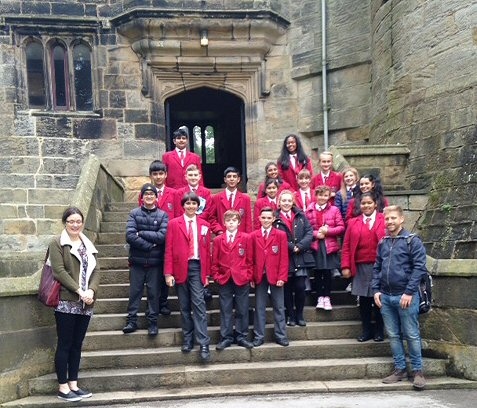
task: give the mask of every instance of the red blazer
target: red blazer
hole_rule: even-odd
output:
[[[241,215],[241,222],[239,226],[239,231],[249,233],[252,231],[252,210],[250,197],[246,194],[236,190],[232,209],[239,211]],[[212,226],[214,234],[220,231],[225,232],[226,230],[223,224],[223,218],[224,214],[227,210],[231,209],[225,190],[216,194],[212,197],[213,203],[213,209],[215,210],[214,225]]]
[[[295,203],[298,208],[304,212],[306,212],[306,209],[302,200],[301,190],[300,189],[294,192],[295,199]],[[315,195],[312,188],[310,186],[310,193],[309,191],[310,197],[310,199],[308,205],[315,202]]]
[[[274,211],[274,213],[277,209],[277,205],[274,203],[270,203],[269,198],[267,197],[263,197],[256,200],[254,207],[253,226],[254,231],[255,230],[261,228],[260,218],[260,213],[263,208],[267,207],[271,207]],[[277,196],[277,200],[278,202],[278,198]]]
[[[163,153],[162,159],[163,163],[167,166],[167,177],[165,182],[167,187],[171,187],[177,189],[187,186],[187,182],[185,179],[185,171],[188,166],[192,164],[197,165],[202,175],[201,158],[197,154],[187,151],[184,160],[184,166],[182,166],[181,161],[178,154],[175,149],[174,150]],[[200,185],[203,185],[203,181],[201,177]]]
[[[187,228],[183,215],[169,221],[167,230],[164,263],[164,275],[169,275],[173,276],[177,284],[182,284],[186,282],[188,275],[188,260],[187,256],[189,245]],[[198,239],[202,281],[205,286],[210,266],[210,228],[207,222],[197,217]]]
[[[263,238],[261,229],[254,231],[250,234],[252,238],[254,253],[254,260],[253,279],[257,286],[260,284],[263,278],[263,271],[266,271],[268,282],[272,285],[276,285],[277,281],[282,279],[285,283],[288,279],[289,260],[288,255],[288,245],[286,233],[273,227],[267,240]]]
[[[167,213],[169,220],[175,217],[175,196],[176,190],[170,187],[164,186],[163,191],[162,197],[157,199],[157,207]],[[138,201],[138,205],[142,207],[143,201],[139,194]]]
[[[289,190],[294,191],[294,190],[286,181],[282,181],[278,189],[278,193],[277,196],[283,190]],[[259,186],[257,195],[257,199],[264,198],[265,188],[265,182],[262,182]]]
[[[351,198],[348,203],[348,206],[345,218],[345,222],[348,223],[349,223],[350,218],[351,219],[356,217],[353,215],[354,207],[356,202],[355,198]],[[388,199],[384,198],[384,205],[385,207],[389,205]]]
[[[311,161],[309,157],[307,157],[307,162],[306,166],[300,163],[298,165],[295,169],[290,165],[288,169],[283,169],[280,163],[277,162],[277,167],[281,178],[289,184],[293,190],[298,190],[299,186],[297,182],[297,175],[301,170],[305,168],[309,170],[311,175],[313,175],[313,169]]]
[[[198,216],[208,222],[211,215],[212,207],[212,197],[209,189],[202,186],[198,186],[196,193],[197,195],[205,200],[205,207],[202,212]],[[184,209],[181,204],[181,201],[185,193],[190,192],[190,187],[186,186],[179,189],[175,190],[174,210],[175,218],[184,214]]]
[[[237,286],[241,286],[251,283],[253,276],[253,252],[252,239],[248,234],[238,231],[232,244],[227,244],[228,236],[226,232],[216,237],[213,242],[213,249],[211,273],[214,280],[220,285],[225,285],[231,277]]]
[[[325,182],[322,177],[321,171],[313,177],[309,186],[313,189],[321,185],[325,185],[331,188],[334,193],[340,192],[342,181],[342,177],[341,173],[330,171],[329,176]],[[329,199],[330,204],[334,205],[334,196]]]
[[[362,228],[367,228],[363,221],[362,215],[349,220],[342,245],[341,262],[341,269],[350,269],[352,277],[356,275],[357,269],[355,260],[356,250],[360,240]],[[377,243],[379,243],[380,239],[384,237],[386,233],[386,229],[384,219],[384,215],[381,213],[376,213],[376,217],[371,232],[374,232],[377,237],[375,251],[377,250]]]

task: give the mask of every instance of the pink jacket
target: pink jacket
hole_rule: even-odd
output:
[[[307,207],[306,215],[313,229],[313,235],[314,239],[310,247],[314,250],[318,250],[319,246],[317,236],[319,228],[324,225],[328,226],[328,231],[325,239],[325,243],[327,254],[338,252],[340,249],[340,245],[338,239],[339,236],[343,235],[345,230],[345,226],[340,210],[336,207],[328,203],[326,208],[323,211],[323,223],[318,226],[317,216],[316,203],[312,203]]]

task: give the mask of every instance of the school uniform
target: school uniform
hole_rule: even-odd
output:
[[[174,150],[164,153],[162,157],[162,161],[167,167],[167,177],[165,182],[166,186],[177,189],[187,186],[187,182],[185,178],[186,170],[189,165],[193,164],[197,166],[202,175],[201,159],[200,156],[185,149],[183,150],[184,156],[181,160],[179,149],[175,148]],[[202,178],[199,183],[203,184]]]
[[[268,197],[262,197],[256,201],[254,206],[254,210],[253,229],[256,230],[261,228],[260,218],[260,214],[262,209],[267,207],[272,208],[273,212],[276,212],[277,208],[277,204],[278,198],[272,199]]]
[[[283,181],[279,182],[277,197],[281,191],[285,190],[289,190],[293,191],[293,189],[290,185],[290,184],[285,181],[281,180]],[[265,197],[266,193],[265,192],[265,182],[262,182],[259,186],[257,196],[258,199]]]
[[[184,209],[181,203],[183,196],[187,193],[191,192],[195,192],[199,196],[200,200],[200,204],[197,213],[198,216],[208,222],[210,222],[211,213],[212,209],[212,196],[210,190],[203,186],[198,186],[193,188],[188,185],[187,186],[177,189],[175,194],[174,205],[174,210],[175,218],[184,214]]]
[[[308,271],[315,267],[315,259],[310,248],[313,238],[313,230],[308,220],[303,212],[294,206],[288,214],[278,211],[275,215],[274,227],[286,233],[287,237],[289,262],[288,280],[284,287],[284,298],[286,310],[288,318],[288,325],[292,326],[296,324],[305,325],[303,314],[305,299],[305,280],[308,276]],[[299,248],[300,252],[294,252],[295,246]]]
[[[248,234],[238,231],[232,233],[226,232],[214,238],[211,273],[214,280],[219,286],[220,316],[221,325],[220,332],[222,341],[226,340],[232,343],[234,339],[234,314],[233,310],[235,304],[235,326],[236,338],[238,345],[247,339],[249,322],[249,295],[250,283],[253,277],[253,248],[251,238]]]
[[[167,232],[164,265],[164,276],[174,276],[180,306],[184,344],[192,346],[194,342],[194,334],[197,343],[203,346],[208,346],[210,341],[207,331],[207,323],[206,306],[204,298],[204,291],[210,266],[210,228],[207,222],[195,216],[192,223],[194,250],[192,254],[189,236],[189,218],[184,215],[170,221]]]
[[[236,189],[233,193],[232,205],[230,202],[229,197],[230,192],[226,189],[212,196],[213,205],[213,209],[215,213],[215,222],[212,227],[214,233],[226,232],[226,230],[223,223],[225,211],[232,209],[238,211],[241,216],[241,222],[238,229],[242,232],[250,233],[252,230],[252,214],[251,199],[247,194],[243,193]]]
[[[286,282],[288,278],[288,272],[289,266],[287,236],[284,232],[274,228],[269,228],[269,235],[266,239],[263,235],[263,228],[255,231],[251,234],[254,251],[254,260],[253,277],[255,284],[255,298],[256,304],[254,318],[254,344],[260,343],[264,341],[266,318],[266,306],[268,298],[268,288],[270,288],[274,317],[274,332],[276,341],[287,341],[284,300],[284,288],[276,286],[278,280]]]
[[[281,164],[277,161],[277,167],[280,175],[282,179],[288,183],[294,191],[298,190],[299,186],[297,180],[297,175],[301,170],[306,169],[313,175],[313,169],[310,158],[308,156],[305,164],[298,162],[294,165],[290,159],[290,164],[288,168],[283,168]]]
[[[313,189],[319,186],[325,185],[331,188],[332,192],[336,193],[340,191],[342,182],[342,177],[341,173],[330,171],[328,175],[324,175],[321,171],[312,178],[310,185]],[[329,201],[332,206],[334,203],[334,197],[330,197]]]
[[[315,196],[310,187],[308,190],[304,190],[300,189],[294,192],[295,202],[296,206],[305,213],[307,208],[311,203],[315,202]]]

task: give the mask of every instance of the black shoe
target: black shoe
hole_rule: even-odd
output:
[[[384,336],[380,334],[378,334],[374,336],[374,341],[377,342],[383,342],[384,340]]]
[[[263,339],[255,338],[252,343],[253,347],[258,347],[262,345],[263,343],[264,345],[264,341]]]
[[[187,353],[191,352],[193,348],[193,344],[188,343],[184,343],[181,348],[181,350],[183,353]]]
[[[254,346],[254,344],[246,339],[240,339],[242,340],[238,340],[237,343],[238,346],[243,347],[248,349],[252,349]]]
[[[292,327],[296,325],[295,319],[289,318],[288,318],[286,322],[286,325]]]
[[[372,339],[373,337],[370,335],[363,334],[357,338],[357,341],[360,342],[365,342]]]
[[[282,339],[276,339],[276,343],[279,345],[284,346],[284,347],[289,346],[289,342],[288,339],[284,338]]]
[[[135,332],[137,329],[138,328],[136,323],[132,322],[128,322],[126,326],[122,329],[123,333],[125,333],[126,334]]]
[[[201,346],[200,347],[200,356],[201,360],[205,363],[210,361],[210,355],[209,346],[207,345],[203,345]]]
[[[151,336],[157,336],[158,334],[158,327],[156,322],[152,323],[150,323],[150,325],[148,329],[148,335]]]
[[[58,392],[57,397],[62,400],[72,402],[79,401],[83,398],[72,391],[70,391],[67,393],[63,393],[59,391]]]
[[[79,390],[71,390],[72,392],[83,399],[92,397],[93,393],[88,391],[80,388],[77,389]]]
[[[304,327],[305,325],[306,327],[306,321],[303,319],[298,319],[297,322],[298,326]]]
[[[168,316],[171,314],[171,310],[166,306],[162,306],[164,307],[161,307],[159,312],[161,315]]]
[[[216,346],[216,350],[220,351],[225,349],[226,348],[231,346],[233,342],[229,339],[222,339]]]

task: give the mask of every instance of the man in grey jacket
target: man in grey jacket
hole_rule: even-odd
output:
[[[419,325],[419,301],[418,288],[421,280],[427,272],[426,265],[426,251],[420,239],[411,235],[403,228],[404,218],[402,207],[397,206],[389,206],[384,209],[385,222],[388,234],[379,242],[372,284],[375,303],[380,309],[389,338],[395,366],[394,372],[382,380],[386,384],[395,383],[407,378],[406,361],[404,345],[404,338],[407,342],[408,350],[413,373],[413,387],[422,390],[425,386],[425,380],[422,370],[422,362],[421,341]]]

